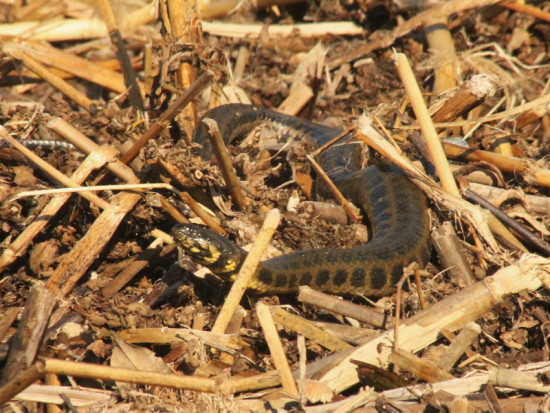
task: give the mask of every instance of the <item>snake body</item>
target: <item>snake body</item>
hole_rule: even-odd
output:
[[[417,187],[396,167],[388,163],[380,163],[361,170],[360,163],[360,148],[351,138],[330,147],[318,156],[317,160],[345,197],[361,208],[366,214],[372,228],[373,236],[369,243],[350,248],[330,248],[298,251],[262,261],[248,288],[264,293],[294,293],[302,285],[333,293],[344,294],[364,294],[370,296],[384,296],[392,293],[403,274],[403,267],[414,261],[424,266],[430,256],[429,221],[425,197]],[[340,134],[340,129],[331,128],[256,106],[236,104],[229,104],[210,110],[204,117],[216,120],[221,134],[226,144],[249,133],[260,124],[269,123],[287,138],[303,140],[314,147],[322,145]],[[240,267],[246,255],[241,249],[222,237],[202,227],[191,224],[178,224],[172,229],[172,234],[177,243],[197,261],[209,267],[216,274],[233,277]],[[194,141],[201,145],[201,157],[209,160],[212,151],[206,126],[201,122],[195,131]]]

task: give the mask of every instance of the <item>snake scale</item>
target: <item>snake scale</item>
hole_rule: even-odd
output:
[[[350,136],[318,154],[317,160],[345,197],[361,208],[366,214],[372,228],[373,236],[369,243],[350,248],[331,248],[298,251],[262,261],[248,288],[261,293],[294,293],[302,285],[337,294],[364,294],[370,296],[382,296],[391,294],[402,275],[404,266],[416,260],[420,265],[425,265],[430,254],[429,227],[426,199],[419,189],[396,166],[383,162],[361,169],[360,158],[360,146]],[[314,148],[322,145],[341,133],[340,129],[331,128],[256,106],[230,103],[211,110],[203,117],[214,119],[226,144],[246,135],[261,124],[268,123],[286,139],[299,139]],[[172,230],[172,236],[180,247],[197,262],[208,267],[216,274],[231,278],[235,276],[246,255],[242,249],[223,237],[203,227],[192,224],[177,224]],[[194,142],[201,144],[200,154],[203,159],[210,159],[212,150],[206,125],[201,121],[194,134]],[[327,197],[327,191],[321,187],[318,192]]]

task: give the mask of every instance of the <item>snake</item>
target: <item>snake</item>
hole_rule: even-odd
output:
[[[403,275],[403,268],[413,262],[425,267],[430,255],[429,219],[426,197],[401,169],[388,161],[379,161],[365,168],[361,164],[361,145],[350,135],[321,151],[316,160],[344,196],[364,211],[370,225],[372,236],[369,242],[348,248],[327,248],[296,251],[261,261],[247,287],[255,292],[279,294],[296,293],[300,286],[306,285],[324,292],[346,295],[385,296],[392,294]],[[241,104],[225,104],[210,110],[202,117],[215,120],[222,138],[226,145],[251,133],[259,126],[267,124],[283,139],[303,142],[312,149],[320,147],[341,134],[341,130],[274,111],[260,106]],[[247,253],[228,239],[198,224],[176,224],[170,232],[179,248],[196,262],[207,267],[215,274],[233,280],[246,257]],[[213,152],[208,128],[202,120],[194,131],[193,140],[199,147],[199,154],[203,160],[210,160]],[[323,185],[317,185],[320,198],[326,198],[331,194]]]

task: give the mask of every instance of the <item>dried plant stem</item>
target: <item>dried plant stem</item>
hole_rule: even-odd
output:
[[[124,155],[121,160],[123,163],[127,164],[133,160],[139,153],[142,147],[151,139],[159,135],[161,131],[165,129],[178,113],[184,107],[194,99],[209,83],[213,76],[211,72],[205,72],[179,97],[174,101],[166,111],[162,113],[160,117],[155,122],[134,144]]]
[[[445,352],[444,352],[436,363],[437,367],[445,371],[449,371],[466,351],[468,348],[477,337],[481,331],[481,327],[476,322],[469,322],[455,338]]]
[[[399,349],[394,349],[389,357],[389,361],[404,370],[409,372],[418,379],[424,380],[430,383],[453,379],[453,376],[439,368],[432,362],[428,360],[424,360],[406,351]]]
[[[179,39],[184,44],[190,44],[197,45],[202,43],[202,35],[200,19],[196,0],[167,0],[166,4],[169,23],[169,27],[172,35]],[[191,144],[194,128],[197,122],[197,111],[195,102],[190,102],[182,111],[178,118],[184,132],[184,138],[187,143]],[[196,77],[196,70],[194,65],[190,62],[182,61],[177,69],[176,74],[177,87],[182,90],[187,89],[192,84]]]
[[[368,54],[377,49],[389,47],[399,38],[422,26],[428,25],[436,19],[443,17],[447,17],[455,13],[459,13],[466,10],[476,8],[487,6],[501,2],[503,0],[452,0],[443,2],[420,13],[405,21],[390,32],[372,41],[366,42],[366,44],[342,56],[335,58],[329,65],[331,69],[339,67],[344,64],[350,62]]]
[[[6,334],[17,317],[21,311],[21,307],[15,306],[17,307],[10,307],[6,309],[0,322],[0,340],[3,340]]]
[[[279,307],[271,307],[271,313],[274,320],[285,328],[296,332],[308,338],[330,350],[335,351],[340,351],[352,348],[352,346],[334,335],[320,328],[315,326],[313,322],[307,320],[301,317],[288,312]]]
[[[262,302],[258,302],[256,306],[256,312],[272,357],[274,365],[279,372],[281,376],[282,387],[289,393],[298,397],[298,390],[286,358],[285,353],[268,306]]]
[[[4,127],[0,126],[0,137],[7,141],[44,172],[65,187],[76,188],[81,186],[56,169],[17,141],[16,139],[12,138]],[[109,207],[109,203],[96,195],[89,192],[81,192],[80,195],[100,208],[105,209]]]
[[[8,382],[4,386],[0,387],[0,405],[7,403],[16,395],[44,376],[44,367],[42,362],[38,362],[14,377]]]
[[[170,202],[163,196],[157,194],[156,198],[167,215],[171,217],[175,222],[182,223],[190,223],[190,220],[181,212],[180,212],[178,208]]]
[[[408,60],[405,55],[401,53],[396,53],[395,58],[400,76],[416,116],[428,148],[432,156],[432,159],[443,188],[448,192],[460,198],[460,193],[457,186],[451,171],[436,131],[430,117],[419,87],[414,76],[414,74]]]
[[[53,194],[74,193],[79,193],[89,191],[104,191],[108,190],[113,191],[120,191],[144,189],[167,189],[177,191],[170,184],[160,183],[146,183],[144,184],[131,184],[109,185],[105,185],[83,186],[75,188],[61,188],[44,190],[24,191],[17,194],[11,199],[14,200],[31,196],[40,196]]]
[[[187,192],[180,192],[179,194],[182,201],[187,204],[196,215],[203,221],[205,225],[217,232],[223,235],[227,234],[224,228],[219,224],[217,220],[204,210],[202,206]]]
[[[225,351],[230,350],[234,350],[241,351],[244,347],[251,347],[247,342],[235,335],[225,334],[218,334],[207,331],[185,328],[171,328],[164,327],[160,328],[142,328],[122,330],[117,332],[117,337],[130,343],[151,343],[166,344],[181,340],[186,341],[196,339],[200,339],[205,344]]]
[[[311,98],[313,98],[314,94],[311,88],[307,85],[301,82],[297,86],[292,89],[290,93],[287,97],[281,104],[278,108],[278,111],[289,115],[296,116],[303,108]]]
[[[349,201],[345,198],[337,187],[332,181],[321,167],[310,154],[306,156],[313,168],[318,175],[328,187],[334,196],[338,203],[342,206],[351,222],[356,222],[360,221],[361,217],[356,208],[353,207]]]
[[[117,93],[126,93],[126,87],[123,76],[113,68],[107,68],[103,64],[92,62],[86,59],[76,55],[45,44],[29,41],[25,41],[15,47],[23,47],[26,52],[31,55],[42,64],[50,67],[52,72],[58,73],[59,72],[71,75],[78,78],[83,79]],[[143,86],[138,83],[139,87]]]
[[[130,102],[135,109],[141,112],[144,112],[145,106],[139,85],[137,75],[133,69],[129,56],[119,29],[109,0],[97,0],[112,43],[115,46],[118,59],[120,62],[128,95]]]
[[[5,249],[0,257],[0,273],[9,265],[13,263],[16,259],[24,254],[34,239],[45,227],[69,199],[72,194],[65,193],[55,195],[48,203],[37,217],[29,224],[25,228],[13,242]],[[94,170],[98,169],[115,157],[116,151],[111,147],[104,146],[91,154],[82,162],[74,173],[70,177],[77,185],[81,185]]]
[[[89,154],[100,149],[99,145],[90,139],[72,125],[63,119],[58,117],[54,117],[46,123],[46,127],[47,127],[58,134],[83,152]],[[114,154],[106,166],[108,170],[118,177],[130,184],[135,184],[140,182],[130,167],[118,160]]]
[[[432,114],[432,121],[436,124],[442,122],[452,121],[482,103],[485,98],[494,94],[497,88],[494,77],[483,75],[474,75],[468,80],[462,83],[452,96],[445,100],[437,110]]]
[[[526,209],[532,212],[546,214],[550,209],[550,197],[531,195],[526,195],[522,193],[517,193],[516,197],[524,201]],[[507,192],[514,192],[514,190],[508,190],[491,186],[471,182],[467,185],[470,189],[495,203]]]
[[[484,199],[474,192],[468,189],[464,190],[465,196],[466,196],[476,203],[482,206],[488,210],[503,223],[527,240],[539,250],[546,255],[550,255],[550,245],[542,240],[541,240],[534,234],[526,228],[514,220],[502,211]]]
[[[141,194],[129,193],[119,193],[113,197],[112,204],[101,213],[91,226],[86,233],[64,257],[63,261],[59,264],[52,275],[48,280],[46,285],[53,290],[58,291],[64,296],[69,293],[110,240],[127,213],[131,211],[141,198]]]
[[[96,105],[89,99],[75,88],[61,78],[52,73],[52,72],[38,61],[17,47],[3,47],[7,52],[17,59],[22,61],[24,65],[66,96],[87,111],[93,114],[96,110]]]
[[[202,24],[204,31],[212,35],[236,38],[251,38],[263,36],[274,37],[282,37],[295,36],[298,31],[300,37],[314,37],[331,35],[361,35],[364,31],[364,29],[352,22],[345,21],[341,22],[304,23],[294,24],[279,24],[267,26],[260,24],[241,24],[221,22],[213,22],[203,21]]]
[[[359,321],[365,322],[377,327],[383,327],[387,321],[387,315],[384,313],[365,306],[355,304],[315,290],[307,286],[301,286],[299,289],[299,293],[298,300],[339,314],[353,318]]]
[[[56,298],[52,291],[46,288],[41,284],[36,284],[30,289],[25,305],[19,325],[12,339],[6,363],[3,369],[0,383],[5,384],[22,371],[30,367],[32,363],[35,359],[42,342],[48,323],[56,302]]]
[[[37,362],[31,367],[15,378],[5,386],[0,389],[0,403],[2,404],[8,401],[19,392],[46,374],[55,374],[86,378],[97,380],[108,380],[147,385],[160,386],[213,393],[220,391],[224,392],[231,391],[224,383],[218,384],[216,380],[194,376],[188,376],[177,374],[169,374],[137,370],[136,369],[118,368],[89,363],[85,363],[51,359],[44,359]]]
[[[443,142],[444,148],[447,155],[453,158],[459,158],[474,161],[483,161],[488,162],[505,172],[516,174],[522,174],[527,179],[539,185],[550,187],[550,170],[537,168],[532,161],[526,159],[506,156],[487,151],[475,149],[465,148],[461,146],[446,142]]]
[[[383,395],[391,400],[416,400],[419,394],[425,394],[426,391],[435,392],[442,390],[458,395],[467,395],[482,390],[485,385],[490,382],[490,375],[498,376],[504,369],[496,368],[478,375],[444,381],[438,383],[413,385],[385,391]],[[547,362],[521,366],[519,370],[512,370],[521,375],[525,375],[526,381],[533,383],[538,390],[544,392],[545,388],[540,386],[543,384],[541,379],[550,369],[550,364]],[[518,410],[523,411],[523,402]],[[546,393],[548,390],[549,385],[546,385]],[[498,385],[494,381],[492,385]]]
[[[451,34],[447,25],[448,16],[442,16],[433,20],[425,29],[429,48],[435,62],[434,73],[434,78],[433,93],[439,94],[449,89],[456,87],[457,83],[456,62],[456,52]]]
[[[537,19],[542,20],[546,22],[550,22],[550,13],[532,5],[519,1],[510,1],[501,3],[501,6],[506,8],[512,10],[531,16]]]
[[[489,371],[489,382],[496,386],[501,386],[530,391],[541,392],[546,393],[550,392],[550,386],[547,381],[544,381],[541,374],[533,374],[533,372],[524,371],[520,371],[512,369],[494,368]]]
[[[454,330],[461,328],[469,322],[478,318],[494,306],[506,296],[526,289],[532,291],[543,285],[550,286],[550,260],[535,256],[526,256],[515,264],[500,270],[495,274],[444,299],[413,317],[403,321],[399,327],[400,349],[413,353],[427,346],[439,337],[439,333],[442,328],[448,328]],[[327,371],[318,378],[338,393],[359,381],[351,360],[357,360],[377,365],[386,366],[391,350],[394,337],[393,330],[390,330],[350,352],[345,352],[344,356]],[[330,358],[323,360],[323,365],[331,362]],[[310,371],[316,370],[311,366]]]
[[[237,308],[243,295],[251,279],[254,275],[262,255],[266,248],[279,223],[280,217],[280,212],[276,209],[272,209],[267,215],[254,243],[243,264],[237,276],[214,324],[211,332],[218,333],[224,333],[230,321],[233,314]]]
[[[153,262],[158,255],[166,255],[175,249],[177,245],[172,245],[161,249],[162,241],[158,238],[157,238],[131,262],[114,278],[101,290],[104,297],[110,297],[120,290],[122,288],[136,275],[143,269]]]
[[[207,118],[203,118],[201,121],[207,126],[211,143],[223,177],[227,188],[237,208],[242,209],[246,203],[246,199],[243,194],[239,180],[233,167],[227,150],[217,124],[215,120]]]

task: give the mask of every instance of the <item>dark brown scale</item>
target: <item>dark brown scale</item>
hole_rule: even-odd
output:
[[[261,262],[258,273],[249,287],[261,292],[280,293],[296,292],[299,285],[309,285],[325,291],[342,294],[363,294],[371,296],[383,296],[394,292],[396,282],[400,279],[403,267],[415,260],[424,266],[429,254],[429,223],[425,198],[419,189],[395,166],[384,163],[360,170],[360,147],[349,138],[344,144],[335,145],[320,154],[317,159],[346,198],[364,210],[373,229],[373,238],[368,244],[346,249],[336,248],[298,251]],[[249,133],[258,125],[265,122],[281,127],[286,139],[302,140],[314,147],[321,145],[338,135],[341,131],[261,108],[248,105],[231,104],[219,107],[208,112],[205,117],[216,120],[226,144]],[[201,145],[201,157],[210,159],[211,151],[207,130],[201,122],[195,133],[194,140]],[[177,241],[179,230],[175,228],[173,233]],[[323,196],[329,195],[321,187],[320,191]]]

